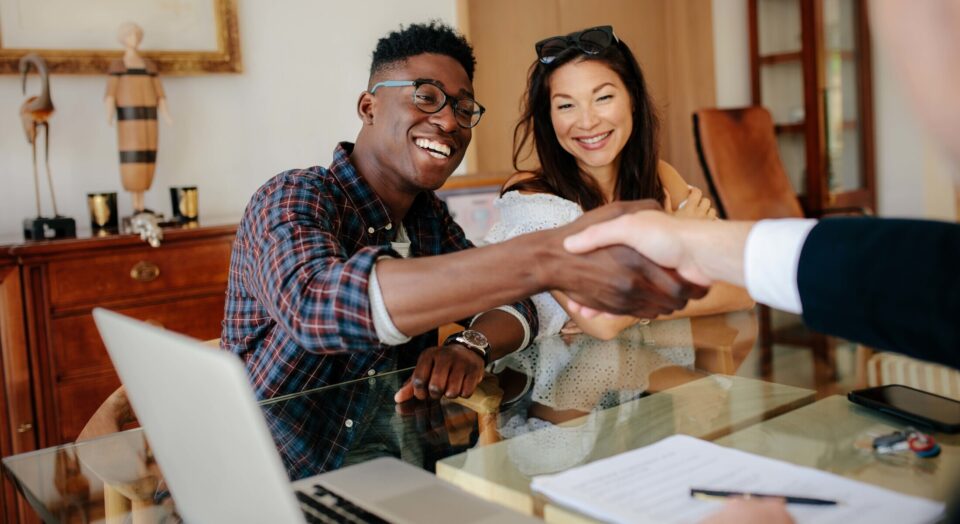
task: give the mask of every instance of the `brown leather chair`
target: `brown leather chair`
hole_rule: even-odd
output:
[[[797,218],[805,216],[803,210],[791,185],[779,156],[773,121],[769,112],[763,107],[754,106],[740,109],[703,109],[694,113],[694,128],[699,158],[711,190],[715,193],[718,212],[722,217],[734,220],[756,220],[766,218]]]
[[[693,114],[694,131],[698,154],[705,177],[714,196],[718,213],[721,217],[734,220],[757,220],[767,218],[803,218],[804,213],[780,159],[773,120],[767,109],[757,106],[735,109],[702,109]],[[810,332],[797,326],[775,331],[771,327],[770,308],[760,305],[761,373],[768,379],[772,372],[772,346],[774,342],[812,347],[814,355],[814,366],[817,383],[825,385],[835,379],[834,354],[831,341],[825,335]]]

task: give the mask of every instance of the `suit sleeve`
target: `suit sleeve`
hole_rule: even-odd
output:
[[[877,349],[895,351],[960,369],[960,225],[930,221],[868,218],[839,218],[820,221],[810,232],[801,251],[797,279],[805,322],[813,329],[862,343]]]

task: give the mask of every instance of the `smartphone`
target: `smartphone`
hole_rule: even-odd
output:
[[[921,425],[946,433],[955,433],[960,432],[960,401],[958,401],[902,385],[887,385],[848,392],[848,399],[853,402],[909,421],[915,424]]]

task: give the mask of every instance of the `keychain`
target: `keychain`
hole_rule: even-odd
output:
[[[909,427],[902,431],[896,431],[892,433],[879,436],[873,439],[872,446],[873,450],[879,454],[887,454],[910,450],[920,458],[932,458],[938,456],[941,451],[940,445],[936,442],[932,436],[921,432],[911,427]]]

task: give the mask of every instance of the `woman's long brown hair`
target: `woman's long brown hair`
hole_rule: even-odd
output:
[[[633,129],[620,154],[620,166],[614,193],[619,200],[633,200],[651,198],[663,203],[665,192],[658,176],[658,140],[659,122],[640,67],[630,49],[620,40],[595,55],[585,54],[575,47],[565,50],[551,64],[534,63],[529,72],[527,87],[522,106],[522,115],[514,130],[513,168],[519,172],[519,162],[530,156],[522,154],[532,141],[541,166],[533,172],[534,176],[505,188],[503,193],[513,190],[549,193],[577,203],[586,211],[604,205],[604,197],[594,180],[580,170],[574,157],[562,148],[552,127],[549,85],[550,76],[557,68],[576,60],[591,60],[604,63],[619,75],[631,97],[633,112]]]

